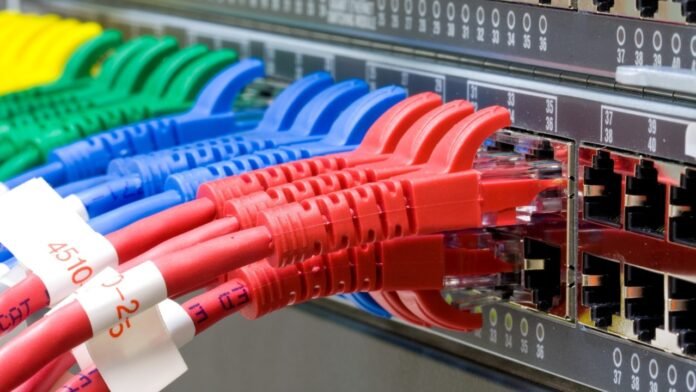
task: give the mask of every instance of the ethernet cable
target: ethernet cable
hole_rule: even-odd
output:
[[[61,71],[59,78],[52,82],[21,90],[16,92],[0,95],[0,118],[7,118],[16,112],[7,112],[13,109],[13,105],[17,105],[28,100],[34,100],[46,95],[59,93],[79,89],[92,82],[95,75],[100,69],[105,58],[122,43],[122,33],[116,30],[110,29],[87,41],[74,51]]]
[[[142,91],[146,91],[154,86],[145,86],[146,83],[156,84],[158,75],[167,75],[172,78],[182,66],[187,65],[186,61],[202,54],[201,48],[187,49],[184,55],[178,54],[178,42],[173,37],[165,37],[160,40],[154,38],[139,40],[139,46],[132,46],[139,49],[133,52],[126,58],[127,64],[121,69],[117,69],[112,72],[114,85],[107,91],[102,90],[100,95],[87,95],[83,93],[79,95],[79,100],[73,101],[62,101],[56,102],[52,105],[42,105],[34,108],[32,112],[17,113],[10,119],[6,119],[3,124],[5,127],[56,124],[83,110],[107,107],[121,102]],[[183,57],[185,61],[174,61],[167,67],[161,66],[162,61],[175,54]],[[161,91],[161,87],[156,87],[155,91]],[[35,106],[39,103],[34,101]]]
[[[282,166],[269,168],[268,178],[274,178],[274,183],[262,188],[243,186],[254,182],[244,176],[236,176],[201,184],[198,190],[198,199],[181,206],[193,210],[200,205],[213,210],[211,215],[218,218],[159,244],[143,254],[129,253],[127,259],[144,260],[180,250],[197,243],[254,226],[259,212],[265,209],[276,207],[292,202],[299,202],[311,197],[353,187],[387,177],[394,169],[399,173],[411,171],[411,166],[426,163],[437,144],[450,128],[458,121],[473,113],[473,105],[464,101],[454,101],[440,107],[440,97],[434,94],[421,94],[408,99],[380,118],[357,149],[350,153],[302,161],[302,163],[314,163],[331,169],[296,176],[285,183],[275,180],[278,176],[269,171],[280,168],[287,170]],[[149,226],[157,227],[167,214],[136,223],[133,228],[141,233],[147,232]],[[177,184],[186,179],[173,174],[169,185],[187,189]],[[131,226],[122,231],[113,234],[118,237],[122,235],[126,238],[131,235]],[[384,166],[382,177],[372,167]],[[376,147],[376,141],[387,142],[384,147]],[[257,170],[249,173],[258,176],[265,172]],[[379,139],[369,137],[372,135],[385,136]],[[364,166],[372,172],[361,171]]]
[[[440,105],[441,99],[437,94],[424,93],[409,98],[396,105],[377,120],[370,128],[358,147],[350,152],[327,157],[321,157],[294,162],[257,170],[240,176],[235,176],[202,184],[198,190],[197,199],[190,201],[137,222],[110,235],[119,250],[119,259],[125,261],[129,260],[162,242],[211,222],[214,219],[224,217],[227,200],[324,173],[385,160],[393,153],[402,137],[421,116]],[[137,243],[130,240],[136,233],[141,236]],[[165,226],[167,222],[177,221],[178,226]],[[160,230],[161,227],[168,227],[170,230]]]
[[[11,86],[12,90],[17,90],[53,81],[60,77],[61,72],[74,52],[87,41],[101,33],[102,29],[99,24],[92,22],[83,22],[67,19],[55,24],[32,42],[15,62],[14,71],[8,76],[13,79]]]
[[[97,53],[108,54],[100,68],[99,73],[93,78],[79,78],[75,83],[61,84],[56,87],[52,84],[25,90],[6,95],[0,96],[0,115],[4,118],[15,116],[21,113],[48,108],[69,107],[83,105],[84,100],[88,102],[95,96],[102,96],[111,94],[118,90],[119,79],[128,67],[137,67],[129,64],[139,61],[143,52],[157,42],[155,38],[150,36],[142,36],[123,43],[117,42],[118,47],[111,53],[108,48],[103,53],[97,45]],[[81,63],[78,55],[78,65]],[[80,68],[70,68],[78,70]]]
[[[147,153],[197,141],[225,135],[246,129],[255,123],[251,121],[244,122],[246,116],[254,118],[258,115],[252,110],[249,115],[233,110],[241,92],[253,81],[264,76],[264,64],[260,60],[248,59],[230,66],[214,77],[201,91],[191,109],[185,113],[162,117],[112,129],[51,151],[46,164],[26,172],[9,180],[4,184],[10,189],[32,178],[41,177],[54,187],[105,174],[109,162],[113,159]]]
[[[4,76],[0,81],[0,92],[8,92],[43,83],[49,82],[59,77],[61,72],[72,54],[78,47],[96,36],[101,32],[101,28],[98,24],[90,22],[79,22],[73,19],[60,19],[53,15],[42,16],[15,14],[6,13],[4,27],[0,34],[8,44],[3,47],[3,52],[0,56],[0,68]]]
[[[374,121],[378,117],[392,105],[404,98],[405,93],[402,88],[387,87],[367,95],[345,110],[343,115],[334,121],[335,114],[319,110],[301,110],[305,112],[300,116],[297,105],[303,103],[302,97],[307,97],[307,89],[314,89],[316,76],[306,81],[292,87],[278,103],[277,109],[270,109],[265,121],[266,126],[277,124],[273,127],[287,126],[292,118],[305,116],[325,118],[315,123],[327,126],[334,124],[326,139],[335,141],[342,140],[347,144],[343,146],[327,144],[321,147],[325,149],[342,150],[353,148]],[[21,318],[14,319],[10,324],[0,322],[0,330],[4,333],[8,332],[24,319],[48,304],[44,283],[35,275],[29,275],[25,280],[0,295],[0,313],[17,306],[17,300],[28,305],[21,313]],[[145,225],[151,236],[167,238],[187,230],[191,222],[201,225],[194,216],[199,213],[195,208],[177,212],[177,206],[169,210],[174,212],[175,220],[168,221],[164,224]],[[121,261],[126,262],[130,257],[126,257],[129,253],[136,255],[147,249],[147,238],[143,237],[140,241],[134,241],[130,238],[124,242],[118,242],[121,237],[116,236],[113,244]],[[368,133],[367,139],[371,141],[360,148],[366,159],[370,159],[368,152],[375,150],[369,145],[382,141],[391,142],[390,138],[377,134],[383,131],[380,127]],[[119,219],[134,218],[121,212],[126,217],[114,216],[107,216],[102,221],[90,222],[98,231],[108,232],[103,225],[112,225],[111,221],[119,222]],[[347,82],[348,89],[340,88],[344,91],[363,92],[362,83]],[[396,131],[383,133],[402,133],[400,129],[404,126],[400,123]],[[314,109],[327,108],[323,105],[311,105]],[[291,111],[280,111],[282,107],[296,108]],[[245,159],[239,161],[244,168]],[[107,240],[112,241],[111,235],[107,235]],[[308,123],[304,119],[297,124]],[[337,93],[337,98],[346,95]],[[271,156],[284,156],[281,154],[272,154]],[[53,298],[53,302],[62,298]],[[410,116],[404,117],[410,120]]]
[[[374,183],[261,212],[257,227],[208,241],[166,257],[142,264],[125,272],[123,281],[139,280],[138,274],[152,274],[151,284],[135,283],[133,295],[139,298],[142,311],[170,297],[183,294],[225,273],[266,257],[273,266],[279,267],[299,262],[309,257],[379,240],[480,227],[487,225],[508,225],[516,222],[516,208],[531,204],[541,191],[563,185],[563,180],[520,177],[516,170],[511,177],[497,175],[490,177],[472,167],[480,144],[491,134],[510,123],[509,114],[505,108],[491,107],[470,116],[456,125],[438,144],[428,165],[420,170]],[[17,386],[60,354],[92,337],[99,330],[93,330],[89,315],[78,300],[67,304],[33,325],[0,349],[0,357],[13,356],[14,360],[0,362],[0,388],[9,389]],[[161,285],[165,289],[166,295],[139,296],[142,290]],[[98,327],[118,323],[117,317],[99,321]]]
[[[354,248],[308,259],[299,264],[276,269],[262,261],[243,268],[232,274],[229,280],[179,305],[170,302],[160,308],[167,328],[177,346],[181,347],[223,319],[239,313],[246,318],[254,320],[286,307],[333,295],[357,292],[367,293],[390,290],[428,292],[440,290],[448,277],[472,276],[471,272],[457,258],[459,249],[445,247],[445,235],[431,235],[398,239],[375,243],[361,249]],[[440,297],[442,308],[423,303],[429,314],[446,317],[456,330],[472,330],[480,327],[481,322],[480,315],[452,308],[445,308],[444,300]],[[95,368],[86,368],[63,385],[65,390],[89,383],[88,391],[108,390],[106,383]]]
[[[181,295],[224,273],[264,258],[277,267],[300,262],[309,257],[367,243],[371,241],[493,225],[506,225],[516,222],[516,208],[531,204],[541,191],[562,185],[563,180],[522,177],[515,170],[510,177],[498,172],[491,178],[472,167],[479,145],[494,131],[509,124],[509,115],[506,109],[494,107],[479,112],[462,121],[439,143],[427,168],[391,179],[320,197],[263,212],[257,227],[202,243],[193,247],[135,267],[124,273],[123,280],[127,281],[141,273],[152,273],[152,284],[139,284],[133,295],[139,298],[142,311],[164,300],[160,295],[138,296],[143,286],[162,285],[168,297]],[[78,299],[58,309],[51,316],[38,322],[0,349],[0,357],[38,352],[30,347],[41,345],[42,355],[23,356],[21,360],[8,364],[10,372],[0,375],[0,387],[10,388],[18,385],[63,352],[92,337],[95,332],[88,316]],[[119,322],[112,318],[99,321],[98,328]]]
[[[27,169],[43,162],[53,149],[102,130],[152,117],[174,112],[180,112],[190,107],[197,93],[208,80],[235,60],[236,56],[233,52],[222,50],[204,56],[188,65],[176,75],[167,90],[153,95],[144,92],[139,98],[104,108],[89,110],[72,119],[58,122],[51,122],[35,128],[26,129],[19,133],[8,130],[0,135],[0,159],[7,159],[0,166],[0,178],[6,179],[16,175]],[[165,61],[160,68],[160,73],[167,71],[167,67],[179,68],[175,60],[179,57],[174,53],[172,61]],[[132,83],[141,83],[137,77]]]
[[[365,180],[374,181],[380,179],[380,172],[373,169],[369,174],[338,176],[331,173],[298,181],[284,186],[278,186],[263,192],[258,192],[229,201],[223,218],[171,239],[136,258],[136,262],[176,251],[195,244],[224,234],[228,234],[254,225],[256,216],[259,211],[295,201],[344,188],[355,186]],[[439,139],[458,120],[473,112],[473,106],[464,101],[454,101],[421,117],[401,139],[390,158],[384,161],[386,167],[392,168],[392,170],[383,170],[382,176],[389,176],[397,167],[401,173],[403,168],[424,163]],[[382,317],[387,317],[388,313],[368,295],[363,294],[348,297],[364,310]],[[184,195],[186,189],[192,190],[197,188],[201,181],[187,184],[191,177],[183,173],[174,175],[169,178],[171,190],[162,194],[162,197],[177,190]],[[93,227],[102,227],[96,222],[102,219],[96,218]],[[194,194],[190,192],[187,201],[193,199]],[[342,152],[334,149],[332,153]],[[206,170],[194,170],[202,173]],[[205,178],[209,181],[214,178]],[[349,127],[340,126],[344,129]],[[226,174],[237,174],[228,172]]]
[[[401,87],[390,86],[384,87],[355,100],[351,105],[342,110],[331,104],[333,100],[328,98],[331,88],[321,93],[306,105],[294,125],[284,133],[288,141],[297,137],[291,134],[301,129],[297,124],[302,124],[307,118],[303,115],[309,111],[317,113],[332,113],[331,117],[324,115],[322,121],[305,122],[306,129],[330,129],[321,139],[310,137],[298,140],[297,144],[278,145],[274,148],[264,150],[168,176],[164,183],[164,192],[143,199],[119,208],[92,219],[89,224],[98,232],[105,234],[110,233],[142,218],[193,199],[199,185],[216,179],[239,174],[252,170],[312,157],[340,153],[353,150],[357,146],[370,125],[389,108],[405,98],[405,92]],[[337,99],[343,104],[351,102],[345,97]],[[314,110],[320,103],[325,109],[321,111]],[[322,124],[316,127],[310,123]],[[337,85],[353,82],[342,82]]]
[[[357,99],[367,93],[369,89],[365,82],[358,80],[349,80],[329,87],[310,100],[300,112],[289,129],[268,129],[258,128],[247,132],[235,134],[235,138],[226,138],[217,150],[209,150],[211,146],[204,142],[147,155],[115,160],[110,163],[107,171],[114,179],[75,195],[80,201],[90,217],[94,217],[137,200],[161,193],[166,179],[169,175],[212,163],[230,159],[240,154],[251,154],[255,151],[280,146],[314,142],[321,139],[338,115]],[[255,143],[241,146],[240,142]]]

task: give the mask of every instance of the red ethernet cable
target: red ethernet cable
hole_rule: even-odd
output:
[[[263,212],[259,216],[260,226],[217,238],[153,261],[166,285],[166,292],[170,297],[185,293],[223,273],[267,257],[273,266],[282,266],[299,262],[314,255],[323,254],[351,246],[406,236],[481,227],[486,222],[493,224],[510,224],[515,222],[516,207],[530,204],[542,190],[563,185],[562,179],[506,178],[486,178],[472,167],[479,146],[490,134],[510,123],[508,110],[498,107],[491,107],[469,116],[454,127],[437,146],[427,168],[390,179],[318,197]],[[14,359],[0,362],[0,389],[16,386],[61,353],[92,337],[90,320],[79,302],[74,301],[28,328],[0,349],[0,357]]]
[[[350,152],[321,157],[317,157],[256,170],[242,175],[214,181],[202,185],[196,200],[174,208],[178,210],[167,215],[167,211],[142,220],[107,236],[117,249],[120,260],[129,260],[167,239],[200,226],[223,214],[225,201],[233,197],[244,195],[326,172],[387,159],[410,126],[426,113],[442,104],[441,97],[433,93],[422,93],[408,98],[394,106],[378,119],[370,128],[357,149]],[[166,227],[176,220],[183,227],[162,232],[162,235],[151,235],[152,229]],[[182,212],[196,209],[187,216],[182,216]],[[186,218],[191,222],[180,222]]]
[[[433,93],[423,93],[411,97],[392,107],[371,126],[359,147],[351,152],[324,157],[319,157],[258,170],[233,178],[202,185],[208,191],[196,200],[180,205],[139,221],[119,231],[110,234],[106,236],[114,247],[121,262],[125,262],[168,239],[190,231],[212,221],[221,214],[226,196],[242,195],[317,174],[336,168],[344,168],[387,159],[394,151],[399,141],[413,123],[429,111],[441,105],[441,97]],[[9,322],[0,318],[0,335],[7,333],[37,311],[46,307],[50,301],[43,282],[31,273],[23,281],[0,294],[0,315],[11,315]]]
[[[333,171],[295,181],[227,200],[224,204],[225,217],[215,220],[193,230],[170,239],[130,261],[131,266],[196,244],[203,241],[255,226],[258,212],[266,209],[304,200],[316,196],[350,188],[370,182],[374,182],[391,176],[417,170],[418,166],[425,163],[439,141],[454,125],[474,111],[473,105],[466,101],[456,100],[431,110],[415,122],[405,133],[392,153],[384,155],[387,159],[369,164],[363,164],[340,170]]]
[[[55,359],[19,387],[14,389],[13,392],[50,392],[61,380],[74,364],[75,360],[71,352],[66,352]]]
[[[326,255],[314,257],[298,264],[276,269],[264,261],[243,267],[231,274],[231,280],[218,286],[212,290],[189,300],[182,305],[195,327],[197,335],[221,320],[239,311],[247,318],[256,319],[276,310],[315,299],[343,293],[362,292],[373,292],[383,290],[441,290],[445,276],[472,275],[472,268],[461,261],[467,254],[459,254],[459,249],[447,249],[444,245],[445,235],[431,235],[397,239],[339,251]],[[63,390],[96,391],[108,391],[104,381],[93,368],[76,375],[63,386]],[[481,322],[480,315],[456,309],[446,305],[455,329],[465,331],[480,328]]]

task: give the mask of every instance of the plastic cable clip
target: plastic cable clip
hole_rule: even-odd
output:
[[[155,306],[147,306],[166,296],[166,289],[160,273],[151,261],[122,275],[112,268],[107,268],[76,293],[75,298],[82,304],[95,331],[99,331],[88,342],[75,348],[73,354],[82,369],[96,365],[111,391],[160,391],[186,371],[187,367],[177,347],[194,338],[195,329],[186,313],[172,301],[166,300]],[[118,323],[104,330],[114,319],[118,319]],[[148,287],[142,291],[138,287]],[[179,312],[172,312],[177,307]]]

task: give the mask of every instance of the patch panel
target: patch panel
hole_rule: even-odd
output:
[[[690,295],[696,267],[691,261],[696,254],[687,239],[683,224],[689,219],[690,189],[691,167],[604,149],[582,147],[580,153],[583,170],[583,209],[579,229],[579,257],[581,277],[579,292],[579,322],[676,353],[691,354],[688,328],[680,318],[688,313]]]
[[[210,0],[193,3],[183,0],[166,0],[167,9],[185,12],[205,12],[211,20],[233,20],[236,25],[258,28],[282,33],[305,34],[307,27],[313,31],[306,39],[348,38],[351,46],[369,49],[396,48],[397,52],[440,59],[464,56],[467,64],[506,66],[508,61],[541,68],[542,72],[554,72],[574,80],[588,74],[593,78],[584,78],[584,82],[594,82],[596,77],[613,77],[618,65],[662,65],[688,69],[693,67],[694,55],[691,51],[691,32],[680,12],[680,3],[669,0],[651,0],[660,4],[658,16],[670,8],[670,17],[644,19],[623,17],[629,14],[597,13],[593,0],[528,0],[511,2],[482,0],[460,1],[422,1],[418,0],[386,1],[371,0],[356,2],[330,1],[300,0],[292,2],[270,1],[237,1],[233,3]],[[151,6],[149,0],[134,0],[133,4]],[[621,0],[629,9],[635,5],[633,1]]]

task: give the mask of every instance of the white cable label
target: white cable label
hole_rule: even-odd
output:
[[[103,271],[95,277],[95,282],[77,293],[76,298],[82,306],[89,319],[94,333],[106,330],[111,337],[118,338],[132,326],[131,318],[140,313],[168,298],[164,279],[154,263],[148,261],[121,274],[110,268]]]
[[[116,251],[106,238],[96,232],[64,202],[62,198],[42,179],[33,179],[0,196],[0,242],[9,249],[20,262],[42,280],[48,291],[53,306],[86,282],[104,268],[118,265],[118,257]]]
[[[116,338],[108,331],[104,331],[98,334],[81,347],[73,351],[80,365],[83,369],[90,365],[96,366],[110,390],[114,392],[147,391],[159,391],[163,389],[186,371],[187,367],[168,328],[163,319],[161,305],[149,309],[135,316],[130,320],[131,326]],[[187,322],[192,325],[189,317]]]
[[[188,313],[183,307],[173,300],[167,299],[159,304],[158,306],[160,314],[173,340],[177,347],[182,347],[193,339],[195,335],[195,325]]]

